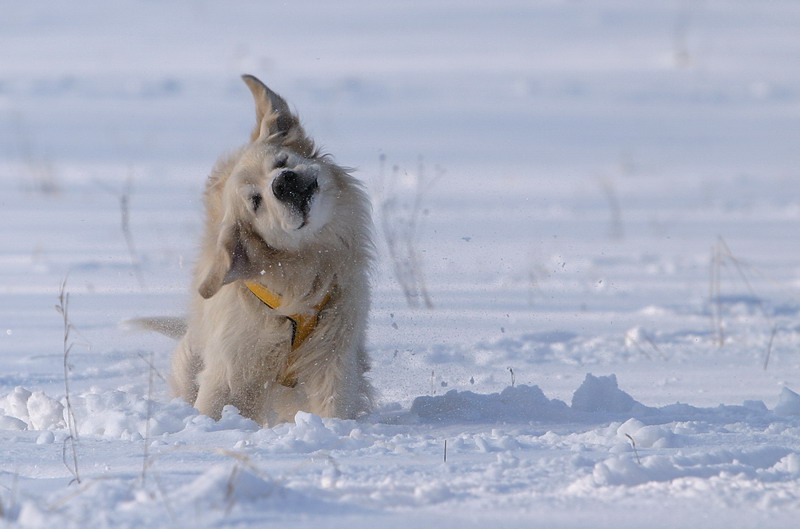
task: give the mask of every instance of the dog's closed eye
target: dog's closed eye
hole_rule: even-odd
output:
[[[288,157],[285,153],[275,159],[274,164],[274,168],[282,168],[286,167],[288,161]]]
[[[262,203],[263,199],[262,195],[259,193],[254,193],[250,198],[251,205],[254,213],[257,212],[260,207]]]

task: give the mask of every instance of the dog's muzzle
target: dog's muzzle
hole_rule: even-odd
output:
[[[276,199],[286,204],[303,215],[304,219],[307,217],[312,199],[319,187],[315,177],[307,177],[290,170],[285,170],[275,177],[272,183],[272,191]]]

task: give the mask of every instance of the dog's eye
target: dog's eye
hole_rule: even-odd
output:
[[[262,195],[259,193],[254,193],[250,198],[251,203],[253,211],[257,212],[262,203],[263,199]]]
[[[286,167],[288,160],[288,156],[286,155],[281,155],[275,159],[274,166],[274,168],[282,168]]]

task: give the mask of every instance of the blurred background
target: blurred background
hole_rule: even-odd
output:
[[[0,306],[6,387],[41,373],[42,384],[51,378],[46,351],[60,341],[60,322],[50,310],[63,279],[75,296],[74,318],[99,356],[114,355],[123,363],[105,366],[108,376],[126,377],[141,350],[170,351],[171,343],[121,338],[116,323],[131,316],[182,313],[201,217],[201,187],[216,157],[243,144],[254,121],[252,101],[239,75],[253,73],[288,99],[317,141],[366,183],[374,203],[380,255],[370,341],[379,365],[416,366],[426,382],[392,393],[399,400],[427,391],[429,370],[437,385],[503,387],[511,364],[530,381],[546,385],[547,369],[563,373],[563,366],[672,359],[717,361],[721,348],[748,368],[781,359],[797,367],[800,272],[796,251],[800,229],[800,68],[800,4],[794,1],[659,1],[611,0],[338,2],[182,1],[125,0],[117,2],[19,2],[4,6],[0,34]],[[770,373],[762,382],[771,388],[782,375]],[[557,395],[562,379],[548,379]]]
[[[0,155],[4,161],[49,161],[57,168],[66,163],[212,163],[221,147],[237,145],[251,120],[239,75],[252,72],[288,96],[318,137],[345,163],[375,169],[381,153],[398,162],[424,156],[431,164],[485,171],[502,164],[505,173],[593,165],[599,170],[614,165],[667,172],[725,167],[743,173],[796,166],[797,99],[798,13],[793,1],[774,1],[757,9],[747,1],[586,2],[577,0],[472,2],[405,2],[382,5],[366,2],[217,2],[127,0],[113,4],[44,2],[7,7],[0,25],[2,48]],[[491,180],[505,182],[509,174],[493,174]]]

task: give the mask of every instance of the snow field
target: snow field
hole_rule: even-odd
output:
[[[217,423],[177,400],[160,404],[123,391],[90,391],[73,402],[81,439],[79,461],[96,463],[65,509],[59,508],[66,491],[60,488],[45,499],[69,523],[98,523],[96,508],[122,524],[175,523],[174,512],[229,521],[228,515],[297,522],[306,516],[331,524],[354,513],[402,512],[456,506],[480,510],[482,504],[501,505],[508,509],[565,508],[618,501],[623,505],[656,498],[688,502],[681,508],[731,508],[739,501],[769,512],[795,504],[800,468],[797,446],[800,441],[800,396],[785,388],[774,411],[759,402],[705,409],[679,404],[658,408],[646,407],[618,388],[616,378],[587,376],[569,404],[547,398],[538,387],[516,386],[488,395],[453,390],[436,397],[417,397],[410,410],[386,409],[363,421],[326,420],[300,411],[293,423],[264,430],[229,406]],[[57,466],[67,435],[64,405],[44,394],[17,388],[0,402],[4,438],[19,449],[37,453],[41,468]],[[42,511],[42,498],[26,499],[29,480],[48,478],[35,472],[22,481],[12,515],[22,527],[38,527],[50,520]],[[781,445],[761,443],[779,436]],[[137,463],[146,467],[142,477],[136,474]],[[187,471],[192,477],[188,482],[179,477]]]
[[[800,512],[800,309],[798,136],[800,7],[792,0],[676,2],[598,1],[407,2],[391,6],[363,1],[283,3],[124,0],[113,3],[24,2],[6,6],[0,19],[0,408],[0,526],[7,527],[408,527],[609,527],[795,528]],[[434,309],[409,309],[395,280],[380,229],[369,340],[380,409],[360,421],[324,419],[300,412],[293,423],[264,429],[229,408],[217,423],[169,396],[166,381],[173,342],[162,337],[124,332],[118,324],[131,317],[182,314],[200,225],[202,183],[216,157],[240,144],[253,124],[250,98],[238,75],[255,73],[291,101],[316,139],[365,182],[380,222],[384,199],[397,199],[405,216],[421,192],[422,206],[417,244]],[[72,347],[67,364],[80,484],[75,479],[64,376],[63,323],[53,306],[66,277]],[[131,249],[121,227],[123,201],[127,204]]]

